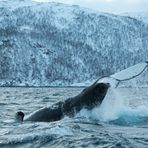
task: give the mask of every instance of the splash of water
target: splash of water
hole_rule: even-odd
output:
[[[110,88],[108,93],[100,107],[95,108],[93,111],[93,112],[97,113],[98,111],[98,117],[101,119],[99,120],[106,121],[113,120],[117,119],[119,114],[124,107],[125,105],[124,99],[116,89],[112,88]],[[110,95],[111,94],[113,95]]]
[[[140,105],[136,107],[130,106],[129,103],[128,94],[123,95],[118,89],[114,88],[110,88],[104,100],[101,105],[102,106],[97,106],[97,107],[90,111],[86,109],[81,110],[78,116],[84,116],[88,118],[91,118],[95,120],[99,120],[105,122],[117,121],[120,124],[129,124],[138,123],[146,121],[148,122],[148,110],[147,106],[143,105]]]
[[[91,118],[100,120],[105,121],[114,120],[118,118],[118,114],[122,109],[124,106],[124,99],[122,99],[120,98],[120,94],[114,89],[116,88],[110,88],[108,91],[108,92],[101,105],[96,107],[90,111],[89,111],[86,109],[81,110],[79,114],[77,115],[80,116],[91,117]]]

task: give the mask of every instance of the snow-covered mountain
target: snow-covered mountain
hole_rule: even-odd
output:
[[[143,21],[143,22],[148,24],[148,12],[136,12],[138,13],[134,12],[129,12],[131,13],[125,13],[120,15],[126,16],[130,16],[130,17],[138,19],[138,20]]]
[[[73,6],[57,3],[39,3],[21,0],[23,1],[1,1],[0,4],[0,85],[20,86],[24,85],[29,86],[70,85],[74,83],[78,83],[87,81],[91,81],[101,76],[109,75],[127,67],[148,59],[148,25],[142,21],[128,16],[121,16],[110,14],[97,12],[77,6]]]

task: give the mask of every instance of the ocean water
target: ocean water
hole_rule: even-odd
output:
[[[0,148],[11,148],[15,147],[16,148],[20,147],[27,148],[50,148],[72,148],[76,147],[77,148],[95,147],[102,148],[148,148],[148,88],[127,88],[109,89],[108,93],[103,102],[101,106],[97,106],[97,107],[90,111],[83,109],[72,118],[66,117],[59,121],[49,123],[39,122],[24,122],[22,123],[15,121],[15,112],[22,110],[26,115],[42,107],[49,106],[54,103],[58,101],[63,100],[69,97],[77,95],[83,88],[38,88],[12,87],[14,88],[1,87],[0,90]]]

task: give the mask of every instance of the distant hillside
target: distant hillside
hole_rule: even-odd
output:
[[[148,25],[142,21],[128,16],[121,16],[97,12],[76,6],[72,6],[56,3],[40,3],[25,1],[15,1],[1,2],[0,3],[0,85],[11,86],[49,86],[53,85],[57,86],[62,85],[70,85],[74,83],[78,83],[96,79],[101,76],[109,75],[127,67],[148,59]]]
[[[146,13],[147,12],[141,13],[143,12],[139,13],[141,12],[135,13],[137,12],[133,13],[135,12],[131,13],[125,13],[120,15],[126,16],[130,16],[144,22],[145,23],[147,23],[148,25],[148,12]]]

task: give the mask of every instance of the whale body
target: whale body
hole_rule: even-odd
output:
[[[73,116],[83,108],[91,109],[100,104],[101,104],[106,95],[108,89],[110,85],[108,84],[110,83],[99,83],[95,82],[95,83],[88,87],[84,89],[81,93],[74,97],[66,99],[65,101],[61,101],[56,103],[49,107],[42,108],[34,112],[23,120],[28,121],[46,122],[50,122],[55,121],[62,119],[65,115],[68,116],[72,117]]]

